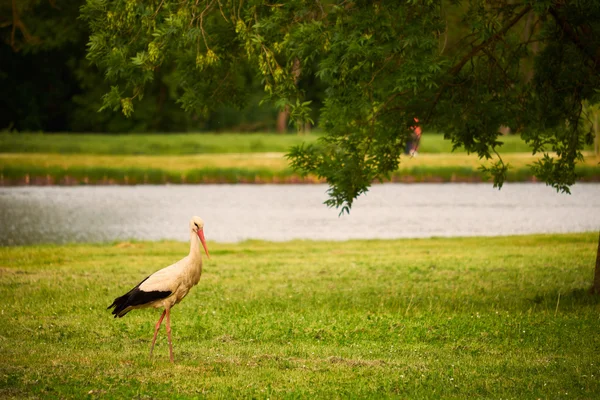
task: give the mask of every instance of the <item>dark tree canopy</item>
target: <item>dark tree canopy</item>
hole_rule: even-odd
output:
[[[110,84],[104,80],[104,73],[86,59],[90,31],[89,24],[80,17],[80,9],[86,0],[0,0],[0,85],[3,94],[0,98],[0,131],[89,132],[110,133],[159,131],[172,132],[227,129],[246,130],[264,130],[272,127],[278,110],[271,104],[259,105],[262,95],[262,88],[255,72],[249,67],[239,75],[249,89],[248,103],[242,113],[233,105],[216,108],[207,116],[186,112],[175,101],[181,94],[180,85],[173,72],[175,62],[169,61],[155,71],[152,82],[145,87],[143,100],[136,100],[136,113],[128,118],[121,113],[106,112],[98,113],[103,104],[102,96],[110,90]]]
[[[517,131],[532,145],[532,152],[544,155],[532,168],[538,178],[565,192],[576,179],[574,168],[584,145],[593,141],[591,133],[584,131],[582,105],[586,101],[595,102],[600,86],[600,4],[597,0],[565,1],[501,1],[481,0],[459,1],[412,0],[364,1],[153,0],[88,0],[81,13],[91,28],[88,57],[102,69],[113,86],[104,98],[104,106],[131,115],[137,102],[164,66],[174,64],[182,108],[203,114],[222,104],[244,105],[250,92],[243,77],[249,70],[260,75],[267,98],[282,108],[288,106],[293,120],[300,126],[311,117],[311,105],[297,78],[312,77],[326,88],[319,114],[324,135],[318,144],[293,148],[288,155],[294,168],[326,178],[330,186],[329,204],[347,212],[358,195],[366,192],[374,180],[383,179],[398,167],[399,158],[417,117],[427,128],[441,131],[453,144],[488,160],[502,145],[498,128],[503,125]],[[497,158],[486,170],[493,175],[495,185],[501,186],[508,166]]]

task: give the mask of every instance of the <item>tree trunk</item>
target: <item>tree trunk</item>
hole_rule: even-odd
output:
[[[599,232],[599,237],[597,253],[595,268],[594,278],[592,290],[591,291],[596,294],[600,294],[600,234]]]
[[[159,84],[159,93],[156,100],[157,100],[156,112],[154,116],[153,120],[151,124],[153,130],[158,131],[162,130],[161,127],[163,112],[163,108],[167,98],[167,94],[168,88],[165,83],[161,81]]]
[[[277,132],[281,134],[286,133],[287,131],[288,120],[289,114],[289,107],[286,106],[284,110],[279,111],[277,119]]]
[[[306,122],[303,127],[302,133],[305,134],[310,134],[311,132],[312,126],[310,122]]]
[[[594,145],[595,155],[598,157],[600,154],[600,131],[598,122],[600,111],[600,110],[598,110],[593,112],[593,127],[595,134],[595,147]]]
[[[284,110],[280,110],[278,114],[277,121],[277,132],[282,134],[287,132],[288,121],[290,113],[289,107],[287,105]],[[292,73],[294,77],[294,84],[297,85],[298,83],[299,77],[301,73],[301,68],[299,59],[295,59],[292,68]]]
[[[533,36],[533,35],[539,31],[539,25],[533,21],[537,17],[535,12],[530,12],[527,18],[525,26],[522,33],[522,42],[528,42]],[[522,67],[524,71],[525,81],[530,82],[533,80],[535,71],[534,70],[534,65],[533,60],[527,60]],[[528,46],[531,52],[535,57],[539,52],[539,41],[535,41],[529,44]]]

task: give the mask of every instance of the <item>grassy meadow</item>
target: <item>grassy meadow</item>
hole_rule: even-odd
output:
[[[148,274],[184,256],[189,247],[185,242],[124,242],[105,244],[50,245],[0,248],[0,293],[2,300],[0,326],[0,398],[435,398],[563,398],[594,399],[600,392],[600,298],[589,295],[598,238],[597,233],[508,237],[329,242],[296,241],[281,243],[250,241],[237,244],[208,243],[213,259],[206,261],[201,282],[172,313],[175,365],[169,363],[165,329],[161,329],[153,361],[147,358],[153,329],[160,310],[138,310],[121,319],[113,319],[106,306]]]
[[[318,135],[282,135],[257,133],[249,134],[233,133],[209,134],[97,134],[74,133],[64,134],[21,133],[16,134],[0,133],[0,153],[48,153],[63,154],[164,155],[208,154],[225,153],[286,152],[290,146],[317,140]]]
[[[201,154],[287,152],[291,146],[303,143],[313,143],[319,138],[318,134],[299,135],[295,134],[247,133],[157,134],[90,134],[80,133],[58,134],[28,133],[0,133],[0,153],[36,153],[118,155],[180,155]],[[443,134],[425,133],[419,150],[426,153],[448,153],[452,151],[452,142],[443,139]],[[507,136],[502,139],[504,152],[530,152],[530,147],[518,136]]]
[[[302,177],[290,168],[284,155],[290,146],[317,141],[318,135],[231,134],[145,135],[90,135],[80,134],[58,135],[30,134],[0,134],[0,185],[46,184],[111,184],[214,183],[271,183],[320,182],[315,176]],[[478,169],[482,163],[476,156],[459,150],[451,154],[451,144],[438,134],[424,134],[417,158],[403,156],[398,170],[392,174],[389,180],[403,182],[424,182],[481,181],[486,179]],[[527,181],[532,179],[529,165],[540,157],[531,155],[528,145],[517,136],[506,136],[502,153],[503,160],[511,166],[508,175],[508,181]],[[577,171],[583,181],[600,181],[600,159],[590,151],[586,151],[584,161],[577,166]]]

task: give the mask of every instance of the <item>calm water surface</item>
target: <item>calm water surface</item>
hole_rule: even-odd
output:
[[[205,233],[209,241],[234,242],[250,239],[280,241],[294,239],[322,239],[341,240],[359,238],[393,238],[449,236],[496,235],[593,231],[600,229],[600,184],[577,184],[572,189],[572,195],[559,194],[542,184],[507,184],[499,191],[488,184],[386,184],[373,186],[369,193],[357,200],[350,214],[338,217],[338,212],[323,205],[327,197],[327,185],[185,185],[159,186],[101,186],[0,188],[0,245],[13,245],[40,243],[95,242],[132,239],[145,240],[173,239],[188,241],[188,219],[193,215],[200,215],[206,222]]]

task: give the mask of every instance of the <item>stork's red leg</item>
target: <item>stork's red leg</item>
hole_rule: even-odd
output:
[[[151,348],[150,353],[150,358],[152,355],[154,346],[157,338],[157,334],[162,322],[164,317],[165,317],[166,311],[167,310],[164,310],[155,327],[155,330]]]
[[[174,362],[171,334],[170,317],[170,309],[166,307],[166,328],[168,336],[169,347],[170,353],[170,360],[173,364]]]

